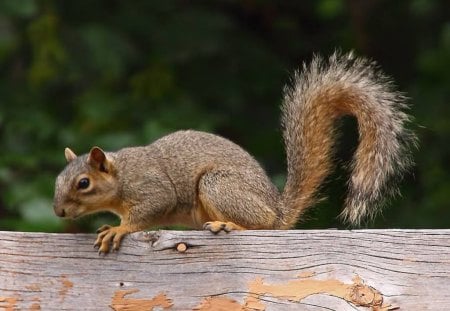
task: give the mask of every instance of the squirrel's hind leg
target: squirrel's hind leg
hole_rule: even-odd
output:
[[[204,174],[200,179],[198,185],[198,196],[199,206],[207,216],[207,221],[203,228],[215,233],[222,231],[228,232],[232,230],[259,229],[271,229],[276,219],[276,213],[273,208],[277,203],[276,201],[277,193],[271,193],[270,185],[266,185],[253,179],[246,178],[245,174],[238,173],[240,171],[220,170],[212,170]]]

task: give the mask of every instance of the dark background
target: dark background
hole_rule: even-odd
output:
[[[1,0],[0,9],[0,230],[85,232],[106,221],[118,221],[107,215],[91,216],[79,221],[61,221],[54,215],[51,207],[55,177],[65,164],[63,149],[69,145],[76,153],[86,153],[94,144],[111,151],[125,146],[146,144],[176,129],[191,128],[218,133],[236,142],[248,150],[262,163],[278,186],[282,187],[285,179],[285,158],[280,134],[279,113],[283,86],[295,70],[315,53],[330,55],[336,48],[345,52],[350,50],[377,61],[383,69],[410,98],[415,119],[413,127],[420,139],[420,146],[414,156],[417,165],[402,183],[402,195],[389,203],[383,214],[366,226],[381,228],[450,228],[450,145],[449,138],[450,34],[449,1],[395,0],[340,1],[336,0],[300,1],[111,1],[87,0],[67,1]],[[298,228],[343,227],[336,218],[342,206],[348,174],[343,165],[351,156],[357,141],[355,122],[350,119],[345,121],[337,156],[338,170],[329,179],[322,192],[327,198],[308,213]]]

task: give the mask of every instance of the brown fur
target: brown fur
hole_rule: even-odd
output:
[[[357,225],[364,219],[374,217],[383,201],[397,191],[394,182],[412,163],[409,151],[410,145],[417,143],[414,134],[405,128],[405,123],[409,122],[409,116],[402,111],[406,108],[404,96],[394,90],[390,81],[373,64],[363,59],[355,58],[351,53],[343,56],[335,54],[326,62],[316,56],[309,67],[304,66],[302,72],[295,75],[293,85],[285,89],[285,100],[282,110],[282,121],[288,161],[288,179],[283,193],[284,205],[289,206],[283,227],[293,226],[304,210],[314,204],[317,191],[332,167],[332,156],[335,133],[334,124],[337,119],[345,115],[350,115],[356,117],[360,134],[359,145],[351,163],[351,178],[349,182],[349,190],[342,216],[349,223]]]
[[[401,110],[405,107],[403,96],[393,90],[387,79],[365,60],[356,59],[350,54],[343,56],[335,54],[326,63],[316,56],[311,65],[295,75],[292,86],[286,88],[282,114],[283,135],[286,147],[288,168],[287,183],[281,195],[256,160],[240,147],[226,139],[212,134],[190,130],[174,132],[145,147],[127,148],[107,154],[95,146],[88,155],[77,157],[68,147],[65,152],[68,164],[56,181],[54,206],[56,215],[73,218],[99,211],[111,211],[122,219],[119,227],[103,227],[96,242],[102,252],[108,252],[110,241],[116,249],[123,235],[155,225],[182,224],[199,229],[204,227],[212,231],[239,229],[276,229],[293,227],[303,211],[314,204],[317,191],[332,168],[332,154],[335,137],[335,121],[343,115],[354,115],[358,120],[360,143],[351,166],[352,172],[343,218],[356,225],[365,217],[374,215],[387,190],[387,183],[406,169],[411,164],[407,146],[415,141],[414,135],[403,128],[409,117]],[[80,189],[80,181],[88,177],[90,184],[86,189]]]

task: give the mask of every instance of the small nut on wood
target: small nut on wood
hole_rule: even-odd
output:
[[[185,252],[187,249],[187,245],[184,243],[179,243],[176,248],[178,252]]]

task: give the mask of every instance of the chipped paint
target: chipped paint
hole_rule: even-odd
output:
[[[134,310],[138,311],[140,310],[151,311],[155,307],[161,307],[165,309],[171,308],[173,304],[171,299],[167,298],[165,294],[161,293],[151,299],[125,298],[125,296],[135,293],[139,292],[139,289],[131,289],[127,290],[117,290],[115,293],[110,306],[113,310],[120,311],[129,311]]]
[[[367,307],[374,311],[381,311],[396,310],[389,305],[383,305],[383,298],[380,292],[372,287],[365,285],[363,281],[359,276],[355,276],[352,283],[348,284],[335,279],[319,280],[309,278],[316,274],[312,272],[306,272],[299,275],[299,279],[296,279],[281,283],[271,284],[265,283],[263,279],[259,277],[249,283],[248,290],[248,294],[245,298],[242,305],[235,300],[227,297],[209,297],[203,300],[200,305],[194,308],[195,311],[265,311],[266,307],[261,298],[269,295],[278,299],[294,302],[299,302],[306,297],[317,294],[325,294],[340,298],[357,306]]]
[[[40,304],[38,303],[34,303],[30,306],[29,311],[40,311],[41,309]]]
[[[33,304],[30,306],[29,311],[39,311],[41,310],[40,303],[40,298],[38,297],[34,297],[33,300]]]
[[[244,306],[243,310],[261,311],[265,311],[266,309],[265,305],[262,303],[258,295],[252,294],[254,293],[249,293],[244,302]]]
[[[3,311],[11,311],[18,310],[17,305],[17,298],[11,297],[0,297],[0,309]]]
[[[235,300],[230,298],[224,297],[209,297],[205,299],[204,299],[199,306],[196,307],[192,310],[199,311],[240,311],[244,310],[242,305],[240,304]]]
[[[283,283],[273,284],[266,284],[260,276],[249,283],[249,292],[255,295],[259,298],[263,296],[269,295],[273,297],[290,301],[298,302],[307,297],[316,294],[326,294],[341,298],[357,306],[371,307],[373,311],[379,311],[388,310],[389,306],[383,305],[383,298],[380,292],[372,287],[365,285],[357,275],[353,280],[354,283],[348,284],[335,279],[322,280],[301,278]]]
[[[63,300],[64,300],[68,292],[73,286],[73,282],[72,282],[68,279],[66,275],[62,275],[59,280],[61,283],[61,288],[59,291],[59,295],[62,301]]]
[[[242,305],[235,300],[231,298],[225,297],[209,297],[203,300],[198,306],[193,309],[193,311],[265,311],[266,309],[265,305],[260,301],[259,297],[250,294],[245,298],[244,305]]]

